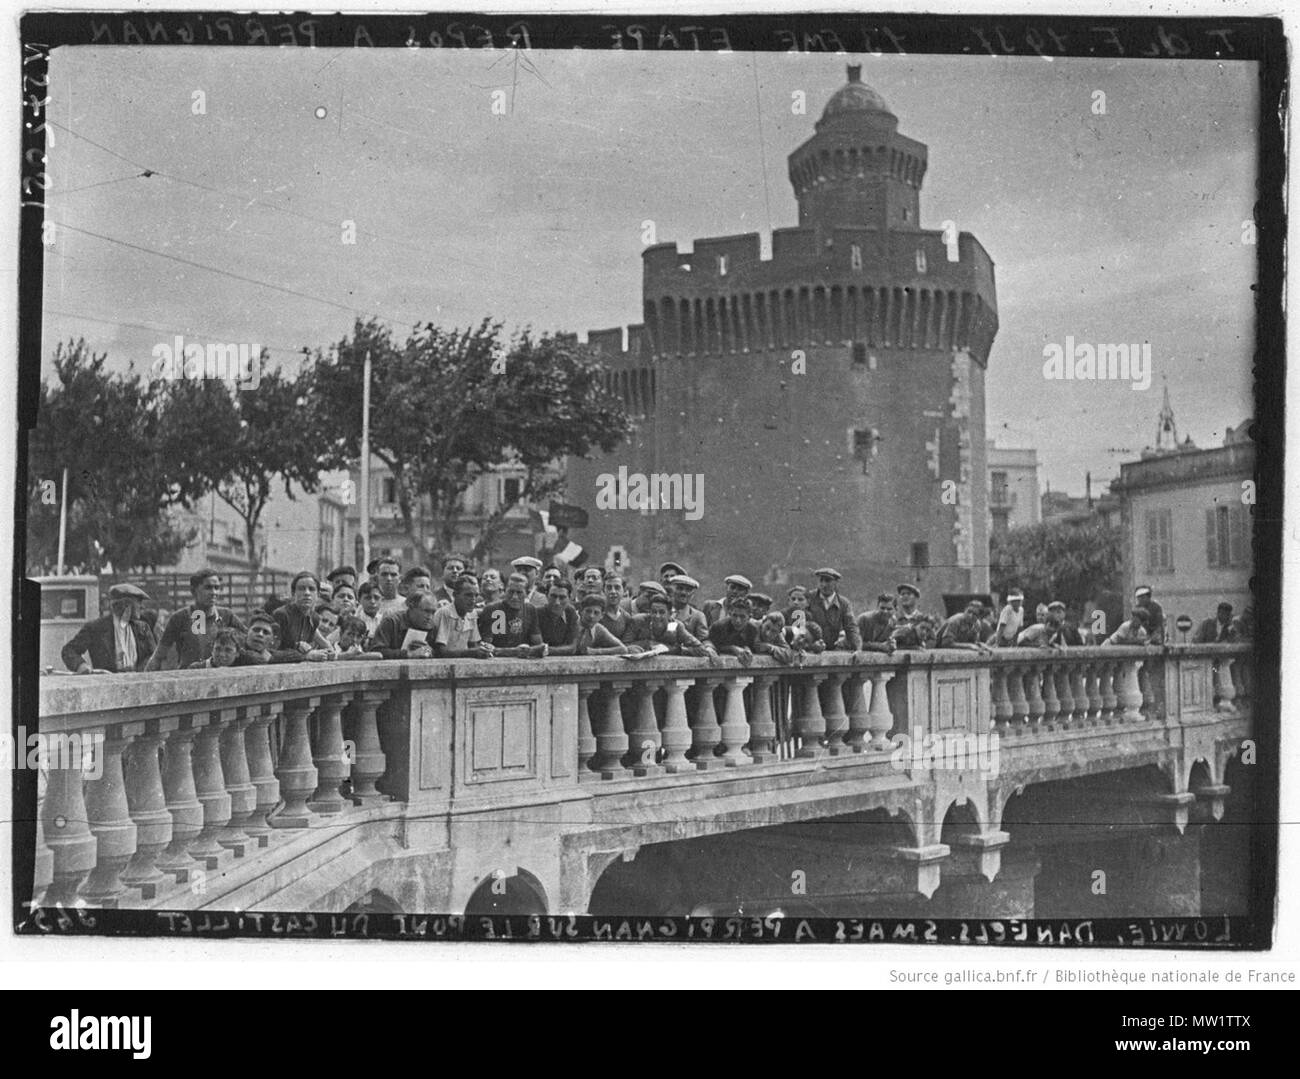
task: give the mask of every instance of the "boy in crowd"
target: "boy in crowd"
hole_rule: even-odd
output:
[[[920,590],[905,581],[897,586],[897,609],[891,635],[896,647],[907,649],[925,649],[933,646],[936,634],[935,619],[919,609]]]
[[[349,565],[333,568],[327,575],[326,579],[334,586],[335,593],[341,584],[345,584],[355,592],[357,585],[358,575],[355,568]]]
[[[770,646],[761,641],[758,624],[751,619],[752,603],[748,597],[738,596],[729,599],[726,605],[727,617],[713,624],[708,631],[708,641],[719,655],[733,655],[738,658],[742,667],[749,667],[756,652],[765,653],[770,651]]]
[[[338,613],[330,604],[323,603],[318,605],[315,612],[317,621],[316,632],[313,642],[313,649],[318,649],[326,651],[333,655],[337,652],[338,628],[341,620]]]
[[[378,660],[383,658],[382,654],[376,651],[366,651],[366,645],[369,635],[366,623],[354,614],[341,619],[338,631],[339,634],[335,658],[347,660]]]
[[[477,605],[479,590],[477,578],[464,573],[454,584],[452,603],[438,606],[433,616],[428,638],[435,658],[490,658],[494,653],[493,645],[483,641],[479,632]]]
[[[774,611],[768,613],[759,624],[759,638],[769,649],[768,653],[775,662],[782,665],[792,665],[802,661],[802,653],[796,650],[793,639],[788,640],[784,616],[781,612]]]
[[[648,652],[655,654],[689,655],[699,657],[706,657],[717,654],[711,646],[700,641],[687,631],[681,623],[671,620],[671,602],[665,594],[657,593],[651,596],[648,613],[634,616],[624,641],[632,652]]]
[[[578,633],[572,646],[572,655],[623,655],[629,648],[600,623],[605,609],[605,600],[600,594],[589,594],[582,599],[580,604]],[[552,650],[552,654],[571,654],[565,647]]]
[[[407,597],[414,592],[420,591],[433,593],[432,574],[428,568],[423,566],[416,566],[409,569],[402,575],[398,587],[399,596]]]
[[[616,637],[622,641],[630,623],[631,615],[625,608],[624,580],[621,576],[614,574],[604,580],[603,590],[605,606],[600,622]]]
[[[494,568],[490,567],[484,569],[480,577],[480,590],[484,607],[501,600],[504,589],[504,584],[500,572]]]
[[[373,637],[377,633],[382,616],[380,609],[382,601],[382,595],[379,585],[374,581],[368,581],[359,586],[358,597],[359,608],[355,613],[366,623],[369,637]]]
[[[556,577],[549,586],[547,606],[538,611],[538,627],[543,641],[553,653],[557,648],[565,649],[570,653],[577,636],[578,628],[578,614],[571,604],[571,587],[568,582]]]
[[[245,628],[244,623],[228,608],[217,604],[223,586],[220,576],[212,570],[204,569],[190,576],[189,583],[195,600],[191,605],[180,610],[168,620],[156,648],[145,665],[145,671],[161,671],[163,658],[175,653],[177,669],[185,669],[210,655],[214,636],[223,628],[232,628],[242,632]]]
[[[478,614],[479,636],[492,645],[496,656],[512,656],[520,658],[541,658],[547,650],[538,627],[539,609],[527,602],[528,579],[522,574],[512,574],[507,581],[503,597],[499,600],[485,605]]]
[[[263,611],[257,611],[251,616],[242,652],[236,660],[234,666],[251,666],[272,663],[293,663],[300,662],[305,658],[303,653],[296,650],[286,650],[278,649],[278,627],[273,617]]]
[[[442,568],[442,582],[437,589],[433,590],[435,597],[440,604],[450,604],[454,602],[454,588],[456,582],[466,569],[466,562],[460,555],[450,554],[444,558]]]
[[[210,657],[193,663],[187,668],[191,670],[224,668],[235,666],[240,654],[242,641],[241,634],[230,628],[223,628],[213,635]]]
[[[356,613],[358,604],[355,589],[349,584],[342,582],[337,582],[329,605],[338,613],[340,619]]]
[[[765,593],[751,592],[749,596],[751,604],[751,617],[756,623],[760,623],[770,611],[773,604],[773,598]]]

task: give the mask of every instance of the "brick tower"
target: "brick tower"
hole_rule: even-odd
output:
[[[665,558],[683,563],[716,596],[722,575],[736,571],[781,592],[786,582],[811,583],[810,571],[827,563],[844,573],[843,591],[861,605],[904,579],[919,583],[928,609],[941,610],[940,593],[987,589],[984,374],[997,325],[993,262],[973,235],[921,229],[919,200],[928,148],[898,133],[898,119],[850,65],[847,83],[831,97],[811,137],[789,156],[789,176],[798,204],[798,227],[774,230],[770,259],[761,258],[758,233],[696,240],[689,254],[670,242],[643,251],[643,325],[629,327],[625,346],[622,328],[588,334],[612,368],[610,382],[637,421],[632,440],[609,456],[569,462],[567,500],[589,509],[591,527],[577,537],[598,564],[617,546],[631,559],[634,579],[650,576]],[[703,475],[702,516],[692,521],[678,508],[598,510],[599,477],[622,467],[633,473]]]

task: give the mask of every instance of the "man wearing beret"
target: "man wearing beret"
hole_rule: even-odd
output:
[[[691,601],[700,583],[686,574],[682,573],[670,577],[667,585],[673,604],[672,618],[681,622],[690,633],[698,639],[703,640],[707,638],[709,626],[703,612],[692,605]]]
[[[861,650],[861,642],[858,629],[849,601],[838,594],[837,586],[842,574],[831,568],[824,568],[816,571],[814,575],[819,583],[817,592],[813,594],[808,604],[807,620],[818,625],[829,650],[847,650],[853,652]]]
[[[114,585],[110,590],[110,614],[86,623],[61,650],[61,657],[68,669],[82,675],[96,669],[119,673],[142,670],[157,646],[154,631],[139,616],[141,604],[148,598],[145,592],[135,585],[125,583]],[[89,663],[84,657],[89,653]]]
[[[711,626],[724,617],[725,607],[728,600],[741,596],[747,597],[752,589],[752,583],[742,575],[736,574],[725,577],[724,582],[727,588],[726,596],[719,600],[712,600],[705,603],[703,610],[707,624]]]

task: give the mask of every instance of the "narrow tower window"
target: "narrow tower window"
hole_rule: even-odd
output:
[[[857,244],[852,244],[850,250],[851,269],[859,271],[863,268],[861,246]]]
[[[725,276],[728,271],[728,256],[724,255],[720,255],[718,258],[718,271],[720,276]]]

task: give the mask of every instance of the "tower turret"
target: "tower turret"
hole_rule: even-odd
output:
[[[919,229],[919,193],[927,163],[927,146],[897,133],[898,121],[880,95],[861,80],[861,65],[848,65],[848,82],[831,97],[815,127],[815,134],[789,156],[789,176],[799,205],[799,227],[814,227],[820,231],[841,227],[868,227],[880,229]]]

